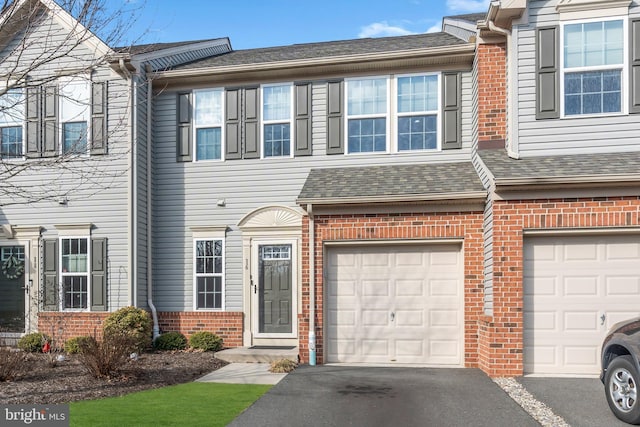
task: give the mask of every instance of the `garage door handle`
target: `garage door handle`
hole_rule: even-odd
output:
[[[604,325],[605,324],[606,316],[607,315],[603,314],[600,316],[601,324],[602,325]]]
[[[393,322],[395,318],[395,312],[391,312],[390,315],[391,321]]]

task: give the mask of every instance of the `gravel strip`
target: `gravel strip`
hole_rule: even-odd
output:
[[[538,400],[513,378],[494,378],[493,381],[498,385],[517,403],[538,422],[544,427],[570,427],[570,425],[559,416],[553,413],[551,409],[542,402]]]

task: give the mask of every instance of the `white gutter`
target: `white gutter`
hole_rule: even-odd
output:
[[[316,198],[298,199],[297,203],[302,205],[307,204],[323,205],[346,204],[358,204],[381,203],[391,204],[396,203],[400,203],[404,204],[408,203],[431,202],[443,202],[450,201],[457,202],[460,200],[470,200],[477,199],[484,200],[487,195],[486,191],[482,191],[451,193],[418,194],[416,195],[397,195],[393,196],[385,195],[376,196],[333,198]]]
[[[539,185],[541,186],[560,185],[564,187],[575,185],[582,185],[605,184],[620,185],[624,183],[633,184],[640,182],[640,174],[628,175],[630,174],[619,174],[615,175],[591,176],[566,176],[544,177],[501,178],[496,178],[495,183],[496,187],[501,187],[507,189],[506,187],[518,187]]]
[[[147,160],[147,244],[147,303],[152,313],[153,325],[153,340],[159,336],[159,326],[157,310],[153,302],[153,266],[152,235],[153,230],[152,223],[153,214],[152,209],[152,187],[151,183],[152,177],[152,147],[152,128],[151,124],[152,102],[152,79],[147,75]]]
[[[314,222],[313,205],[308,203],[307,208],[309,219],[309,288],[310,307],[309,309],[309,364],[313,366],[316,365],[316,345],[315,322],[315,251],[315,226]]]

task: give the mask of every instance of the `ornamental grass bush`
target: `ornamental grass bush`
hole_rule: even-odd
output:
[[[199,350],[208,351],[219,351],[223,346],[223,340],[218,336],[210,332],[204,331],[200,331],[202,332],[197,332],[191,335],[189,339],[189,344],[191,348]]]

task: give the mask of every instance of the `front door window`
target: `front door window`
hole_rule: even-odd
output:
[[[25,329],[25,250],[24,246],[6,246],[0,248],[0,332],[24,333]]]
[[[267,334],[272,333],[292,333],[292,300],[293,296],[292,289],[292,245],[259,245],[259,276],[260,280],[259,287],[259,332]]]

